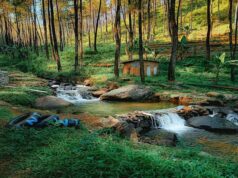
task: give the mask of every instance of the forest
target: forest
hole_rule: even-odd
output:
[[[238,31],[238,0],[0,0],[0,177],[173,177],[238,177]]]

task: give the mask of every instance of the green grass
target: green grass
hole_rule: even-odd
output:
[[[62,128],[48,128],[40,130],[28,129],[15,129],[9,130],[1,127],[0,134],[0,159],[3,164],[4,162],[6,167],[1,175],[6,176],[12,176],[17,175],[21,177],[238,177],[238,163],[230,161],[226,158],[220,159],[221,158],[199,156],[199,149],[177,148],[172,148],[137,144],[133,144],[116,136],[100,135],[96,132],[91,134],[86,130]]]

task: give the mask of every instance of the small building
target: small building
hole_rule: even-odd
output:
[[[138,60],[129,60],[131,61],[126,61],[121,63],[125,66],[123,66],[123,74],[126,75],[131,75],[140,76],[140,61]],[[159,62],[158,61],[148,60],[144,60],[144,70],[145,76],[154,76],[158,75],[159,66]]]

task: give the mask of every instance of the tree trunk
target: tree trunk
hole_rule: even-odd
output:
[[[99,1],[99,6],[97,18],[95,31],[94,38],[94,51],[97,52],[97,38],[98,26],[100,18],[100,14],[101,8],[102,0]]]
[[[60,51],[63,51],[64,48],[63,43],[63,39],[62,26],[61,17],[60,16],[58,4],[58,0],[56,0],[56,4],[57,18],[59,27],[59,31],[60,45]]]
[[[206,71],[208,68],[208,64],[211,58],[210,49],[210,44],[211,28],[211,0],[207,0],[207,30],[206,45],[206,56],[205,67]]]
[[[178,39],[178,26],[175,13],[176,1],[177,0],[172,0],[167,3],[168,7],[168,13],[169,27],[171,35],[172,47],[171,54],[168,71],[168,81],[175,81],[175,71],[177,55]],[[178,17],[177,18],[178,20]]]
[[[130,8],[131,4],[131,0],[128,0],[128,5],[130,9],[129,10],[128,16],[129,18],[129,57],[130,55],[129,59],[132,60],[133,58],[133,51],[132,49],[134,45],[133,43],[134,39],[134,36],[132,24],[132,20],[131,7]]]
[[[114,74],[117,79],[119,76],[119,65],[120,57],[121,43],[120,28],[121,28],[120,25],[120,12],[121,4],[121,0],[117,0],[116,14],[115,19],[115,23],[114,28],[115,36],[116,46],[115,53],[114,70]]]
[[[75,62],[74,67],[75,65],[75,70],[76,72],[78,68],[79,54],[79,50],[78,52],[79,46],[79,42],[78,27],[78,0],[74,0],[74,17],[75,23],[74,27],[75,41]]]
[[[48,44],[47,29],[46,19],[45,10],[45,0],[42,0],[42,17],[43,21],[44,35],[44,41],[45,45],[44,43],[45,49],[45,51],[47,59],[49,59],[49,53]]]
[[[54,56],[54,52],[53,41],[52,32],[51,17],[50,6],[50,2],[49,4],[50,0],[48,0],[48,24],[49,28],[50,42],[52,50],[52,55],[55,60]]]
[[[148,20],[147,34],[147,40],[149,41],[151,38],[151,15],[150,11],[151,5],[151,0],[148,0],[147,9],[147,13],[148,17],[147,22]]]
[[[238,25],[238,0],[237,2],[236,9],[236,13],[235,18],[236,16],[235,23],[235,42],[233,52],[233,60],[237,59],[236,58],[237,41]],[[233,65],[231,65],[231,81],[233,81],[234,83],[235,79],[235,66]]]
[[[60,71],[62,70],[60,59],[60,58],[58,50],[58,46],[56,33],[55,30],[54,17],[54,13],[53,0],[49,0],[51,12],[50,14],[51,16],[51,23],[52,33],[53,43],[54,51],[54,55],[53,55],[55,60],[57,64],[57,68],[59,72]]]
[[[33,11],[34,25],[34,49],[37,55],[39,54],[38,51],[38,45],[37,30],[37,23],[36,14],[37,16],[36,11],[36,7],[35,0],[33,0]]]
[[[83,16],[82,12],[83,14],[82,9],[83,7],[82,0],[80,0],[80,8],[79,6],[80,10],[80,22],[79,26],[80,40],[80,67],[84,66],[83,65]]]
[[[145,82],[144,69],[143,53],[143,40],[142,25],[142,0],[139,0],[138,3],[139,3],[138,5],[138,9],[139,13],[138,16],[138,20],[139,36],[139,52],[140,68],[140,72],[141,82],[143,83]]]

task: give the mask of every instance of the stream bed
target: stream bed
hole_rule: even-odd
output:
[[[77,86],[72,89],[68,89],[71,87],[61,87],[57,88],[56,92],[56,96],[69,102],[73,103],[73,106],[63,109],[63,113],[71,113],[76,114],[85,113],[100,117],[115,116],[119,114],[124,114],[136,111],[143,111],[148,113],[152,113],[159,110],[163,110],[169,108],[176,108],[176,106],[170,102],[125,102],[105,101],[95,98],[88,92],[88,88],[84,86]],[[158,121],[162,124],[162,127],[157,127],[165,130],[175,133],[183,145],[195,146],[199,144],[208,147],[209,151],[216,151],[217,148],[219,153],[221,150],[225,152],[229,149],[234,150],[235,154],[238,155],[238,134],[222,134],[206,131],[202,129],[198,129],[188,126],[185,120],[181,117],[176,114],[172,114],[171,112],[167,111],[163,117],[157,117]]]

